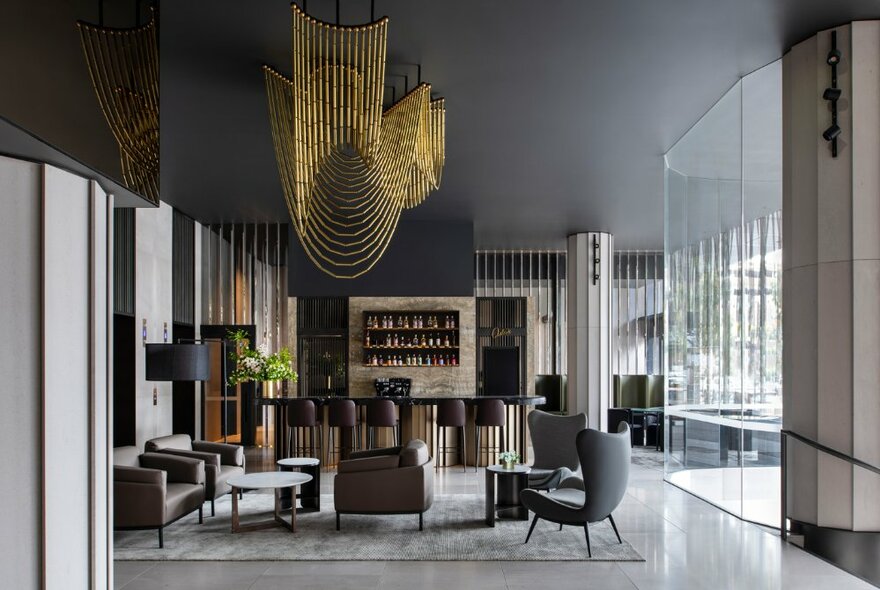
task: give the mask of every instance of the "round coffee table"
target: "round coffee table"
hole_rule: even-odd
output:
[[[528,511],[520,502],[520,491],[528,487],[528,475],[531,470],[530,465],[516,464],[513,468],[509,469],[499,465],[491,465],[486,467],[486,501],[485,516],[487,525],[494,527],[497,512],[497,518],[507,518],[523,520],[528,520]],[[496,476],[498,480],[498,489],[496,501]]]
[[[310,457],[292,457],[277,460],[280,471],[287,472],[298,471],[312,476],[312,480],[302,485],[299,492],[295,497],[300,500],[300,506],[296,511],[301,512],[313,512],[320,511],[320,482],[321,468],[319,459]],[[293,494],[290,489],[282,489],[280,493],[281,509],[290,509],[295,502]]]
[[[291,519],[289,523],[282,517],[280,498],[280,491],[284,489],[292,490],[296,487],[312,480],[312,476],[307,474],[275,471],[277,472],[261,472],[251,473],[235,476],[229,479],[228,483],[232,488],[232,506],[231,527],[232,533],[263,529],[272,526],[279,525],[289,529],[292,533],[296,531],[296,514],[295,505],[291,512]],[[273,489],[274,501],[274,519],[243,525],[239,522],[238,501],[240,490],[253,490],[256,489]]]

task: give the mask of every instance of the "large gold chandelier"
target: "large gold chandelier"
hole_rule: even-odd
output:
[[[125,29],[116,29],[93,25],[81,21],[77,23],[86,60],[95,91],[103,113],[119,146],[123,179],[128,187],[146,197],[155,204],[159,203],[159,72],[156,19],[154,14],[146,25]]]
[[[431,191],[439,187],[445,154],[445,108],[443,99],[431,100],[431,85],[422,82],[391,107],[382,112],[388,17],[362,26],[339,26],[315,20],[292,4],[292,79],[264,65],[270,117],[276,158],[290,217],[305,251],[317,267],[335,278],[355,278],[369,271],[383,255],[395,232],[402,210],[419,205]]]

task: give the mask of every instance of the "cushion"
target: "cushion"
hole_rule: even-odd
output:
[[[114,466],[136,467],[140,466],[139,458],[141,453],[137,447],[133,446],[114,447],[113,454],[113,462]]]
[[[168,448],[186,450],[192,450],[192,441],[189,435],[185,434],[176,434],[155,438],[146,442],[145,447],[145,452],[156,452]]]
[[[406,467],[419,466],[427,463],[430,459],[427,446],[425,442],[418,439],[415,439],[408,442],[400,452],[400,467]]]
[[[560,503],[573,508],[580,508],[584,506],[585,502],[585,492],[575,489],[566,488],[562,489],[558,489],[548,493],[546,496]]]

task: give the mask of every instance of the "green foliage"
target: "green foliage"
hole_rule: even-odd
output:
[[[234,345],[234,350],[229,353],[229,358],[236,363],[236,367],[230,374],[228,378],[228,385],[236,385],[240,383],[254,381],[278,381],[289,380],[295,382],[299,379],[295,370],[294,372],[292,356],[286,347],[270,355],[265,345],[252,350],[247,333],[243,330],[236,330],[227,332],[227,337]]]

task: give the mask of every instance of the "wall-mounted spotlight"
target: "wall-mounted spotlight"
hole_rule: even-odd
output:
[[[832,31],[833,39],[833,43],[832,48],[829,52],[826,59],[827,64],[831,66],[839,64],[841,60],[842,56],[841,51],[836,48],[836,31]]]
[[[836,124],[833,124],[823,132],[822,137],[827,141],[833,141],[840,135],[841,131],[840,127]]]
[[[593,285],[596,285],[600,277],[599,272],[600,259],[599,254],[599,242],[598,237],[594,235],[593,240],[593,263],[594,265],[592,281]]]
[[[832,88],[830,87],[825,89],[823,93],[823,99],[830,101],[837,101],[840,97],[842,93],[842,90],[838,88]]]
[[[822,97],[831,103],[832,120],[831,125],[821,134],[824,140],[831,142],[831,149],[832,157],[836,159],[838,152],[838,143],[837,138],[841,133],[841,129],[838,124],[838,111],[837,106],[842,94],[842,90],[837,87],[837,67],[842,58],[842,53],[837,48],[837,31],[831,31],[831,49],[827,55],[826,62],[831,68],[831,85],[824,90]]]

